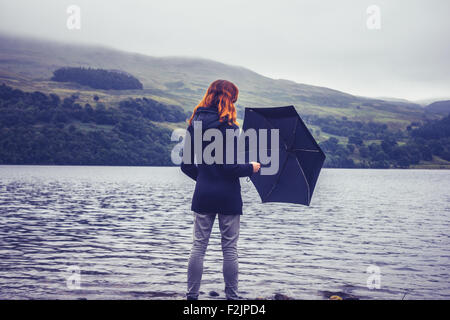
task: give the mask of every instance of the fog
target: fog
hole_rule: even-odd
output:
[[[0,0],[0,32],[73,42],[100,44],[124,50],[158,56],[191,56],[207,58],[230,64],[243,66],[266,76],[293,80],[302,83],[324,86],[354,94],[375,97],[394,97],[412,100],[445,97],[450,97],[450,4],[449,0],[417,1],[405,0],[373,1],[358,0],[352,1],[305,1],[283,0],[273,1],[203,0],[199,1],[121,0],[108,1],[104,0],[42,0],[38,1],[20,0]],[[67,29],[68,5],[77,5],[80,9],[80,29]],[[367,10],[370,5],[376,5],[379,9],[379,16]]]

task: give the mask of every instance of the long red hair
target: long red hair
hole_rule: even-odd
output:
[[[236,109],[234,105],[238,97],[239,91],[236,85],[229,81],[225,80],[217,80],[211,83],[206,93],[198,105],[194,108],[193,113],[189,120],[189,124],[191,124],[193,120],[195,113],[199,107],[208,107],[217,106],[219,117],[221,122],[226,121],[230,124],[234,124],[238,125],[236,114]]]

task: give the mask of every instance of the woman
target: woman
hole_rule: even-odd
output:
[[[188,266],[187,300],[194,300],[198,298],[203,269],[203,262],[210,235],[216,215],[218,216],[223,256],[223,273],[225,285],[226,299],[238,299],[238,264],[237,243],[239,235],[240,217],[242,213],[242,205],[241,190],[239,178],[249,176],[259,171],[261,165],[256,162],[237,164],[237,138],[234,139],[234,163],[226,163],[226,129],[238,130],[236,118],[236,109],[234,105],[238,97],[238,88],[231,82],[224,80],[216,80],[209,87],[204,97],[195,108],[189,121],[184,148],[185,153],[181,167],[182,171],[196,182],[191,208],[194,213],[194,220],[193,243]],[[210,142],[202,142],[201,148],[194,145],[194,124],[197,129],[201,125],[202,133],[209,129],[219,129],[222,135],[224,144],[223,149],[223,161],[218,161],[212,164],[199,163],[194,165],[194,149],[198,160],[198,152],[203,152]],[[186,156],[188,150],[192,151]]]

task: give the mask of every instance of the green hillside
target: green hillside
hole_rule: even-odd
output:
[[[270,106],[295,105],[301,114],[343,116],[364,121],[380,121],[394,127],[406,127],[410,122],[422,120],[424,115],[422,107],[416,104],[404,102],[394,102],[355,96],[327,88],[301,84],[286,80],[276,80],[263,76],[243,67],[228,65],[207,59],[176,57],[154,57],[120,51],[109,48],[56,43],[47,41],[11,38],[6,36],[0,36],[0,81],[12,86],[17,86],[29,91],[35,90],[58,93],[62,95],[70,95],[78,91],[82,100],[89,101],[92,95],[97,94],[106,101],[119,100],[126,96],[144,95],[171,104],[178,105],[190,111],[199,101],[210,83],[219,78],[227,79],[237,84],[240,90],[239,104],[243,106]],[[144,91],[129,90],[125,92],[105,92],[78,85],[68,85],[50,81],[55,69],[68,66],[98,68],[127,72],[136,77],[144,86]]]
[[[450,100],[445,100],[443,101],[437,101],[430,104],[426,106],[425,110],[429,113],[439,114],[444,115],[446,115],[450,113]]]
[[[50,163],[64,164],[75,163],[91,164],[164,165],[170,164],[169,159],[170,140],[168,136],[171,129],[185,126],[184,120],[201,98],[211,81],[221,78],[231,80],[239,86],[238,117],[242,119],[243,107],[294,105],[327,154],[326,167],[432,167],[445,168],[450,167],[445,145],[440,149],[412,136],[412,132],[443,117],[442,113],[428,112],[422,106],[403,100],[393,100],[373,99],[355,96],[327,88],[268,78],[242,67],[229,65],[206,59],[179,57],[154,57],[120,51],[109,48],[57,43],[48,41],[9,37],[2,35],[0,39],[0,84],[4,83],[3,89],[16,88],[26,96],[29,91],[31,96],[19,102],[9,100],[9,95],[3,96],[1,115],[6,118],[16,117],[18,124],[2,122],[1,133],[3,163],[37,163],[36,159],[45,159]],[[68,67],[79,69],[98,69],[100,73],[109,75],[115,72],[127,75],[142,84],[143,89],[129,90],[109,90],[95,89],[87,82],[60,82],[51,80],[55,70]],[[44,121],[35,115],[41,113],[41,104],[51,98],[58,99],[63,107],[52,110],[58,115],[50,115],[48,109]],[[71,140],[78,141],[81,152],[71,158],[68,144]],[[43,146],[47,149],[47,159],[26,155]],[[74,116],[70,108],[74,108],[78,113],[98,115],[94,118]],[[145,132],[144,136],[129,132],[135,125]],[[49,156],[55,149],[55,145],[61,146],[59,157]],[[93,149],[97,150],[99,142],[104,153],[90,154]],[[134,150],[146,145],[144,153]],[[21,122],[20,116],[30,119],[27,123]],[[86,138],[89,143],[83,146],[81,140]],[[157,118],[149,118],[149,114],[156,114]],[[42,138],[36,142],[34,136]],[[86,162],[81,155],[90,160]],[[24,103],[31,107],[24,108]]]
[[[62,99],[54,94],[47,95],[40,92],[29,93],[0,84],[0,164],[42,164],[73,165],[171,165],[170,153],[173,146],[170,140],[172,130],[156,123],[161,122],[177,123],[184,120],[186,115],[181,108],[163,105],[156,101],[148,99],[129,99],[122,101],[117,108],[107,107],[102,103],[80,105],[77,96]]]

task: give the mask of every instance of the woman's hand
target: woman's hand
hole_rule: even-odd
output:
[[[255,173],[259,171],[261,166],[261,164],[257,162],[251,162],[249,163],[253,165],[253,173]]]

